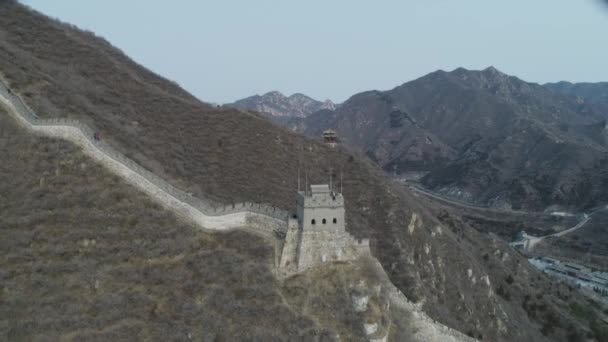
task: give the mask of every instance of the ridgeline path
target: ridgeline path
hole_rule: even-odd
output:
[[[202,229],[213,230],[245,229],[272,238],[278,233],[285,232],[288,213],[281,209],[254,203],[242,203],[227,205],[214,205],[208,201],[197,198],[175,187],[141,166],[101,140],[93,129],[79,121],[71,119],[40,119],[14,91],[10,89],[0,74],[0,101],[8,110],[18,123],[37,134],[45,136],[64,139],[72,142],[81,147],[86,154],[132,185],[149,195],[153,199],[164,207],[174,212],[179,216],[193,222]]]

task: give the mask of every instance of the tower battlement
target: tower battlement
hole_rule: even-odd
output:
[[[307,208],[336,208],[344,206],[344,200],[342,195],[331,190],[328,185],[324,184],[325,185],[311,185],[311,191],[298,191],[297,200],[298,205]]]

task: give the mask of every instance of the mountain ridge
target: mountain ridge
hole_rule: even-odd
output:
[[[276,120],[282,120],[292,118],[304,118],[311,114],[320,110],[335,110],[337,106],[331,100],[319,101],[301,93],[295,93],[287,96],[278,91],[271,91],[261,95],[254,95],[226,105],[226,106],[257,111],[269,118]]]
[[[413,172],[428,173],[423,181],[428,187],[466,200],[493,201],[498,205],[519,206],[539,209],[552,204],[572,205],[579,200],[582,206],[592,206],[602,199],[603,194],[588,190],[583,193],[575,190],[577,175],[594,165],[592,160],[600,160],[608,149],[606,133],[601,128],[608,113],[606,106],[578,102],[571,97],[554,92],[536,83],[529,83],[490,67],[480,71],[458,68],[449,72],[439,70],[386,91],[369,91],[353,95],[336,110],[331,112],[323,111],[302,120],[292,120],[287,127],[312,136],[319,136],[322,131],[329,128],[336,129],[345,143],[365,153],[392,175]],[[545,174],[551,184],[562,190],[550,191],[535,180]],[[562,159],[552,159],[557,151],[563,151]],[[529,150],[530,146],[538,146],[538,151]]]

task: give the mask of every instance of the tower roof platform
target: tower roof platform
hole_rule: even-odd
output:
[[[311,193],[314,194],[329,193],[330,191],[329,185],[325,184],[320,184],[322,185],[312,185],[310,186],[311,190]]]

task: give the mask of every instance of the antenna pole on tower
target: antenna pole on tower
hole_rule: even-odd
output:
[[[300,187],[301,189],[300,182],[301,184],[300,177],[300,169],[298,166],[298,172],[297,187],[297,191],[300,192]]]
[[[332,180],[333,180],[332,178],[333,170],[334,169],[330,168],[330,192],[333,193],[333,184]]]
[[[308,178],[307,169],[305,172],[305,188],[304,190],[306,196],[308,193]]]
[[[342,195],[343,189],[343,173],[341,170],[340,175],[340,192]]]

